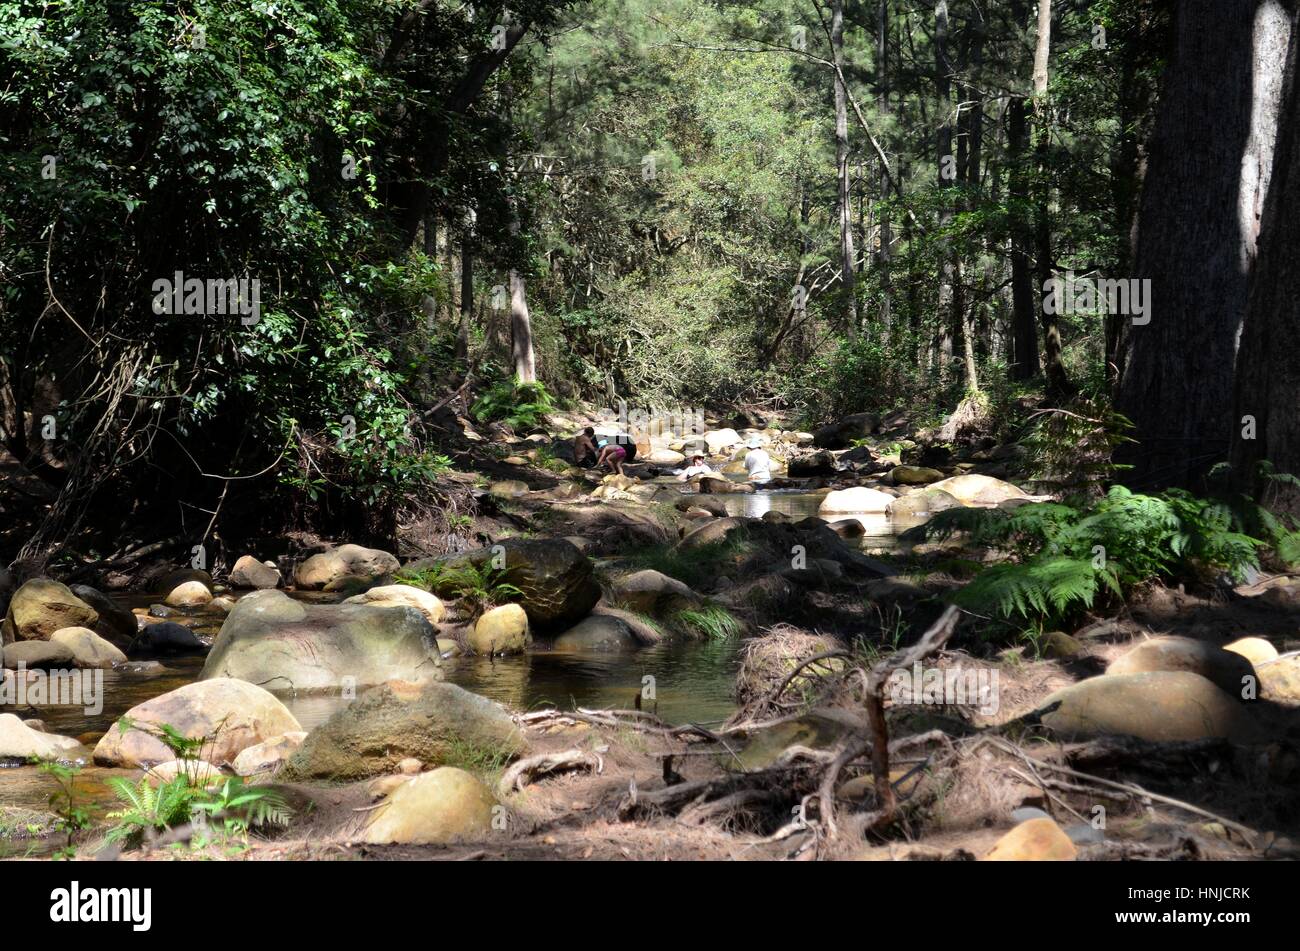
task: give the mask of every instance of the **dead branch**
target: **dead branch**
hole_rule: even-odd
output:
[[[838,754],[823,776],[817,794],[819,814],[827,839],[834,840],[836,835],[834,790],[843,767],[869,750],[878,806],[865,827],[869,829],[888,821],[894,816],[897,807],[895,794],[889,779],[889,739],[884,707],[884,686],[895,670],[911,667],[941,650],[955,629],[961,612],[951,605],[915,644],[895,654],[874,666],[867,679],[867,707],[870,735],[865,736],[856,732],[845,739]]]

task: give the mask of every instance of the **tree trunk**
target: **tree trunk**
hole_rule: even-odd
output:
[[[834,63],[839,70],[835,82],[835,131],[838,189],[838,205],[841,245],[842,286],[846,304],[847,334],[855,337],[858,327],[858,319],[852,226],[851,194],[849,172],[849,154],[847,102],[847,91],[839,77],[843,77],[843,0],[832,0],[831,37]]]
[[[1048,151],[1050,140],[1050,109],[1047,97],[1051,40],[1052,0],[1038,0],[1037,36],[1033,73],[1033,87],[1035,106],[1035,149],[1037,164],[1035,184],[1035,254],[1039,287],[1046,288],[1054,273],[1049,207],[1050,189],[1048,179]],[[1062,357],[1062,342],[1058,316],[1041,307],[1047,398],[1061,403],[1071,392]]]
[[[1300,86],[1296,76],[1300,54],[1300,35],[1292,38],[1284,86],[1286,91],[1276,143],[1275,163],[1258,237],[1258,252],[1237,362],[1235,413],[1230,421],[1234,468],[1251,484],[1256,497],[1277,512],[1300,517],[1300,491],[1296,487],[1256,478],[1256,465],[1266,459],[1280,472],[1300,475],[1300,296],[1296,292],[1300,271],[1296,250],[1300,245],[1300,107]]]
[[[938,187],[945,192],[955,184],[956,158],[953,154],[953,126],[950,118],[951,102],[951,68],[947,47],[949,20],[947,0],[938,0],[935,5],[935,84],[939,124],[937,145],[938,153]],[[940,323],[938,353],[941,378],[946,378],[953,353],[953,338],[959,331],[961,301],[954,289],[956,270],[955,253],[948,238],[944,237],[938,295],[938,318]],[[946,199],[939,214],[939,230],[945,230],[951,222],[953,210]]]
[[[1011,245],[1012,344],[1011,379],[1024,381],[1035,377],[1039,371],[1038,337],[1035,313],[1038,305],[1033,285],[1030,252],[1031,233],[1022,211],[1013,215]],[[1025,171],[1028,131],[1025,98],[1012,96],[1007,110],[1008,142],[1010,167],[1008,191],[1012,206],[1024,209],[1028,200],[1028,185]]]
[[[1239,423],[1233,420],[1234,364],[1249,298],[1249,272],[1256,253],[1260,211],[1271,177],[1282,77],[1293,20],[1274,0],[1182,0],[1174,15],[1174,47],[1153,132],[1139,216],[1133,276],[1150,281],[1148,323],[1127,326],[1123,350],[1125,359],[1117,407],[1135,423],[1139,447],[1126,447],[1119,458],[1136,466],[1131,478],[1143,489],[1168,485],[1196,486],[1207,469],[1226,456]],[[1294,405],[1277,405],[1275,412],[1294,412]]]
[[[511,319],[511,336],[512,358],[517,379],[524,383],[536,383],[535,360],[529,311],[526,296],[525,280],[519,272],[512,269],[510,273]]]
[[[882,203],[879,220],[879,247],[877,258],[880,292],[880,319],[883,339],[888,345],[892,330],[892,284],[890,271],[892,250],[892,230],[888,209],[883,205],[888,196],[889,174],[882,161],[879,170],[878,194]],[[880,0],[878,11],[876,62],[876,73],[878,96],[878,110],[882,118],[887,118],[890,110],[888,76],[889,0]]]
[[[454,358],[457,363],[468,366],[469,344],[474,303],[473,276],[473,252],[469,237],[462,238],[461,251],[460,300],[459,321],[454,352]]]

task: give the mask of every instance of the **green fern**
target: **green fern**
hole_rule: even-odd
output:
[[[973,544],[1005,551],[1009,561],[986,568],[955,596],[955,602],[972,611],[1041,628],[1091,607],[1105,597],[1121,598],[1134,586],[1158,579],[1199,578],[1208,567],[1239,579],[1257,565],[1263,542],[1245,532],[1238,510],[1222,501],[1201,499],[1179,489],[1153,496],[1136,494],[1117,485],[1093,503],[1078,499],[1060,503],[1030,503],[1011,510],[955,509],[937,514],[929,523],[907,534],[913,538],[946,538],[964,532]],[[1291,550],[1300,555],[1300,538]]]

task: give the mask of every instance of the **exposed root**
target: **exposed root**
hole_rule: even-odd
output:
[[[528,783],[541,776],[553,773],[579,769],[590,769],[598,774],[604,771],[604,761],[598,754],[575,748],[559,752],[539,754],[515,762],[503,774],[498,784],[497,795],[504,797],[520,790]]]

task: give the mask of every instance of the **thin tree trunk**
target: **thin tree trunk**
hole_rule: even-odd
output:
[[[877,255],[880,292],[880,318],[883,340],[888,344],[892,331],[892,284],[890,271],[892,255],[892,231],[889,213],[884,204],[888,197],[889,173],[881,161],[879,172],[878,196],[882,202],[879,219],[879,249]],[[882,118],[887,118],[890,110],[888,72],[889,0],[880,0],[878,11],[878,21],[876,59],[876,72],[878,92],[878,110]]]
[[[525,280],[518,271],[511,269],[510,274],[511,320],[511,336],[512,358],[516,376],[521,383],[536,383],[535,361],[530,316],[526,296]]]
[[[1051,42],[1052,0],[1038,0],[1037,37],[1033,73],[1033,88],[1035,107],[1035,150],[1037,165],[1035,188],[1035,253],[1039,286],[1046,289],[1054,273],[1049,206],[1050,190],[1048,180],[1048,152],[1050,140],[1050,108],[1047,98]],[[1046,393],[1049,400],[1060,402],[1068,396],[1071,390],[1063,361],[1059,316],[1041,308],[1046,378]]]
[[[856,277],[854,269],[854,253],[849,165],[848,119],[847,91],[838,77],[843,76],[843,0],[832,0],[831,33],[833,59],[838,71],[835,86],[835,131],[838,187],[838,208],[841,244],[842,285],[845,296],[847,331],[850,337],[855,336],[858,328],[858,315],[856,297]]]
[[[461,249],[460,300],[459,320],[454,353],[454,358],[458,364],[468,365],[469,343],[472,324],[472,316],[474,304],[473,273],[473,253],[469,236],[462,238]]]

